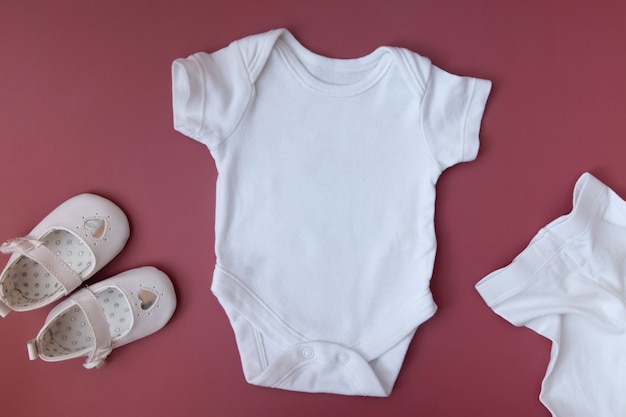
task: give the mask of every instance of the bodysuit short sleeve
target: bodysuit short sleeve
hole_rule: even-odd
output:
[[[202,52],[183,58],[175,60],[172,65],[174,129],[210,147],[215,146],[224,141],[232,133],[243,114],[252,94],[252,84],[237,44],[233,43],[227,47],[210,54]]]
[[[457,163],[470,161],[476,158],[479,146],[479,130],[485,106],[491,87],[491,82],[483,79],[455,76],[432,65],[429,75],[423,100],[423,110],[422,114],[424,133],[434,158],[442,170],[447,168]]]

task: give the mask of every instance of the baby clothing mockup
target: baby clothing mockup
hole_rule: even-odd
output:
[[[555,417],[609,417],[626,416],[626,203],[615,192],[586,172],[576,183],[574,194],[574,206],[572,212],[550,223],[536,235],[525,250],[508,266],[490,274],[477,284],[477,289],[489,306],[499,315],[516,326],[525,326],[552,341],[551,357],[542,386],[540,399]]]
[[[198,53],[172,63],[174,122],[176,130],[208,146],[217,166],[215,245],[217,263],[211,287],[228,316],[234,330],[246,380],[252,384],[298,391],[377,396],[389,396],[416,328],[434,314],[436,307],[429,289],[436,247],[433,223],[436,181],[444,168],[476,158],[480,123],[491,85],[489,81],[449,74],[407,49],[383,46],[365,57],[353,59],[331,59],[306,50],[287,30],[279,29],[241,39],[214,53]]]

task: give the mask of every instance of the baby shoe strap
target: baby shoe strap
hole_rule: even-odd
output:
[[[2,300],[1,298],[0,300],[0,317],[6,317],[12,310],[8,307],[5,304]]]
[[[27,347],[28,355],[30,360],[35,360],[39,357],[38,356],[37,339],[32,339],[31,340],[27,342]]]
[[[88,322],[93,331],[94,339],[94,344],[91,352],[83,366],[88,369],[100,367],[112,350],[112,341],[108,323],[103,310],[99,302],[94,293],[87,288],[83,288],[70,297],[84,312]]]
[[[56,278],[64,289],[66,294],[70,292],[81,285],[83,281],[79,275],[66,263],[58,256],[46,247],[42,241],[29,237],[20,237],[8,241],[0,245],[0,252],[5,253],[17,253],[27,257],[42,265],[50,274]]]

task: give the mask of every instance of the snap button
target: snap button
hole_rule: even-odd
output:
[[[338,362],[344,364],[348,362],[350,358],[348,354],[343,352],[342,352],[338,354],[337,357]]]
[[[314,349],[310,347],[306,347],[302,350],[302,354],[304,358],[309,359],[313,358],[315,354]]]

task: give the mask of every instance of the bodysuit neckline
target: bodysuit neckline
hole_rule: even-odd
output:
[[[341,97],[348,97],[360,94],[368,90],[374,86],[381,80],[393,63],[393,58],[388,47],[383,46],[379,47],[369,54],[358,58],[332,58],[315,53],[304,47],[288,30],[284,29],[276,43],[277,49],[290,70],[304,86],[320,94]]]

